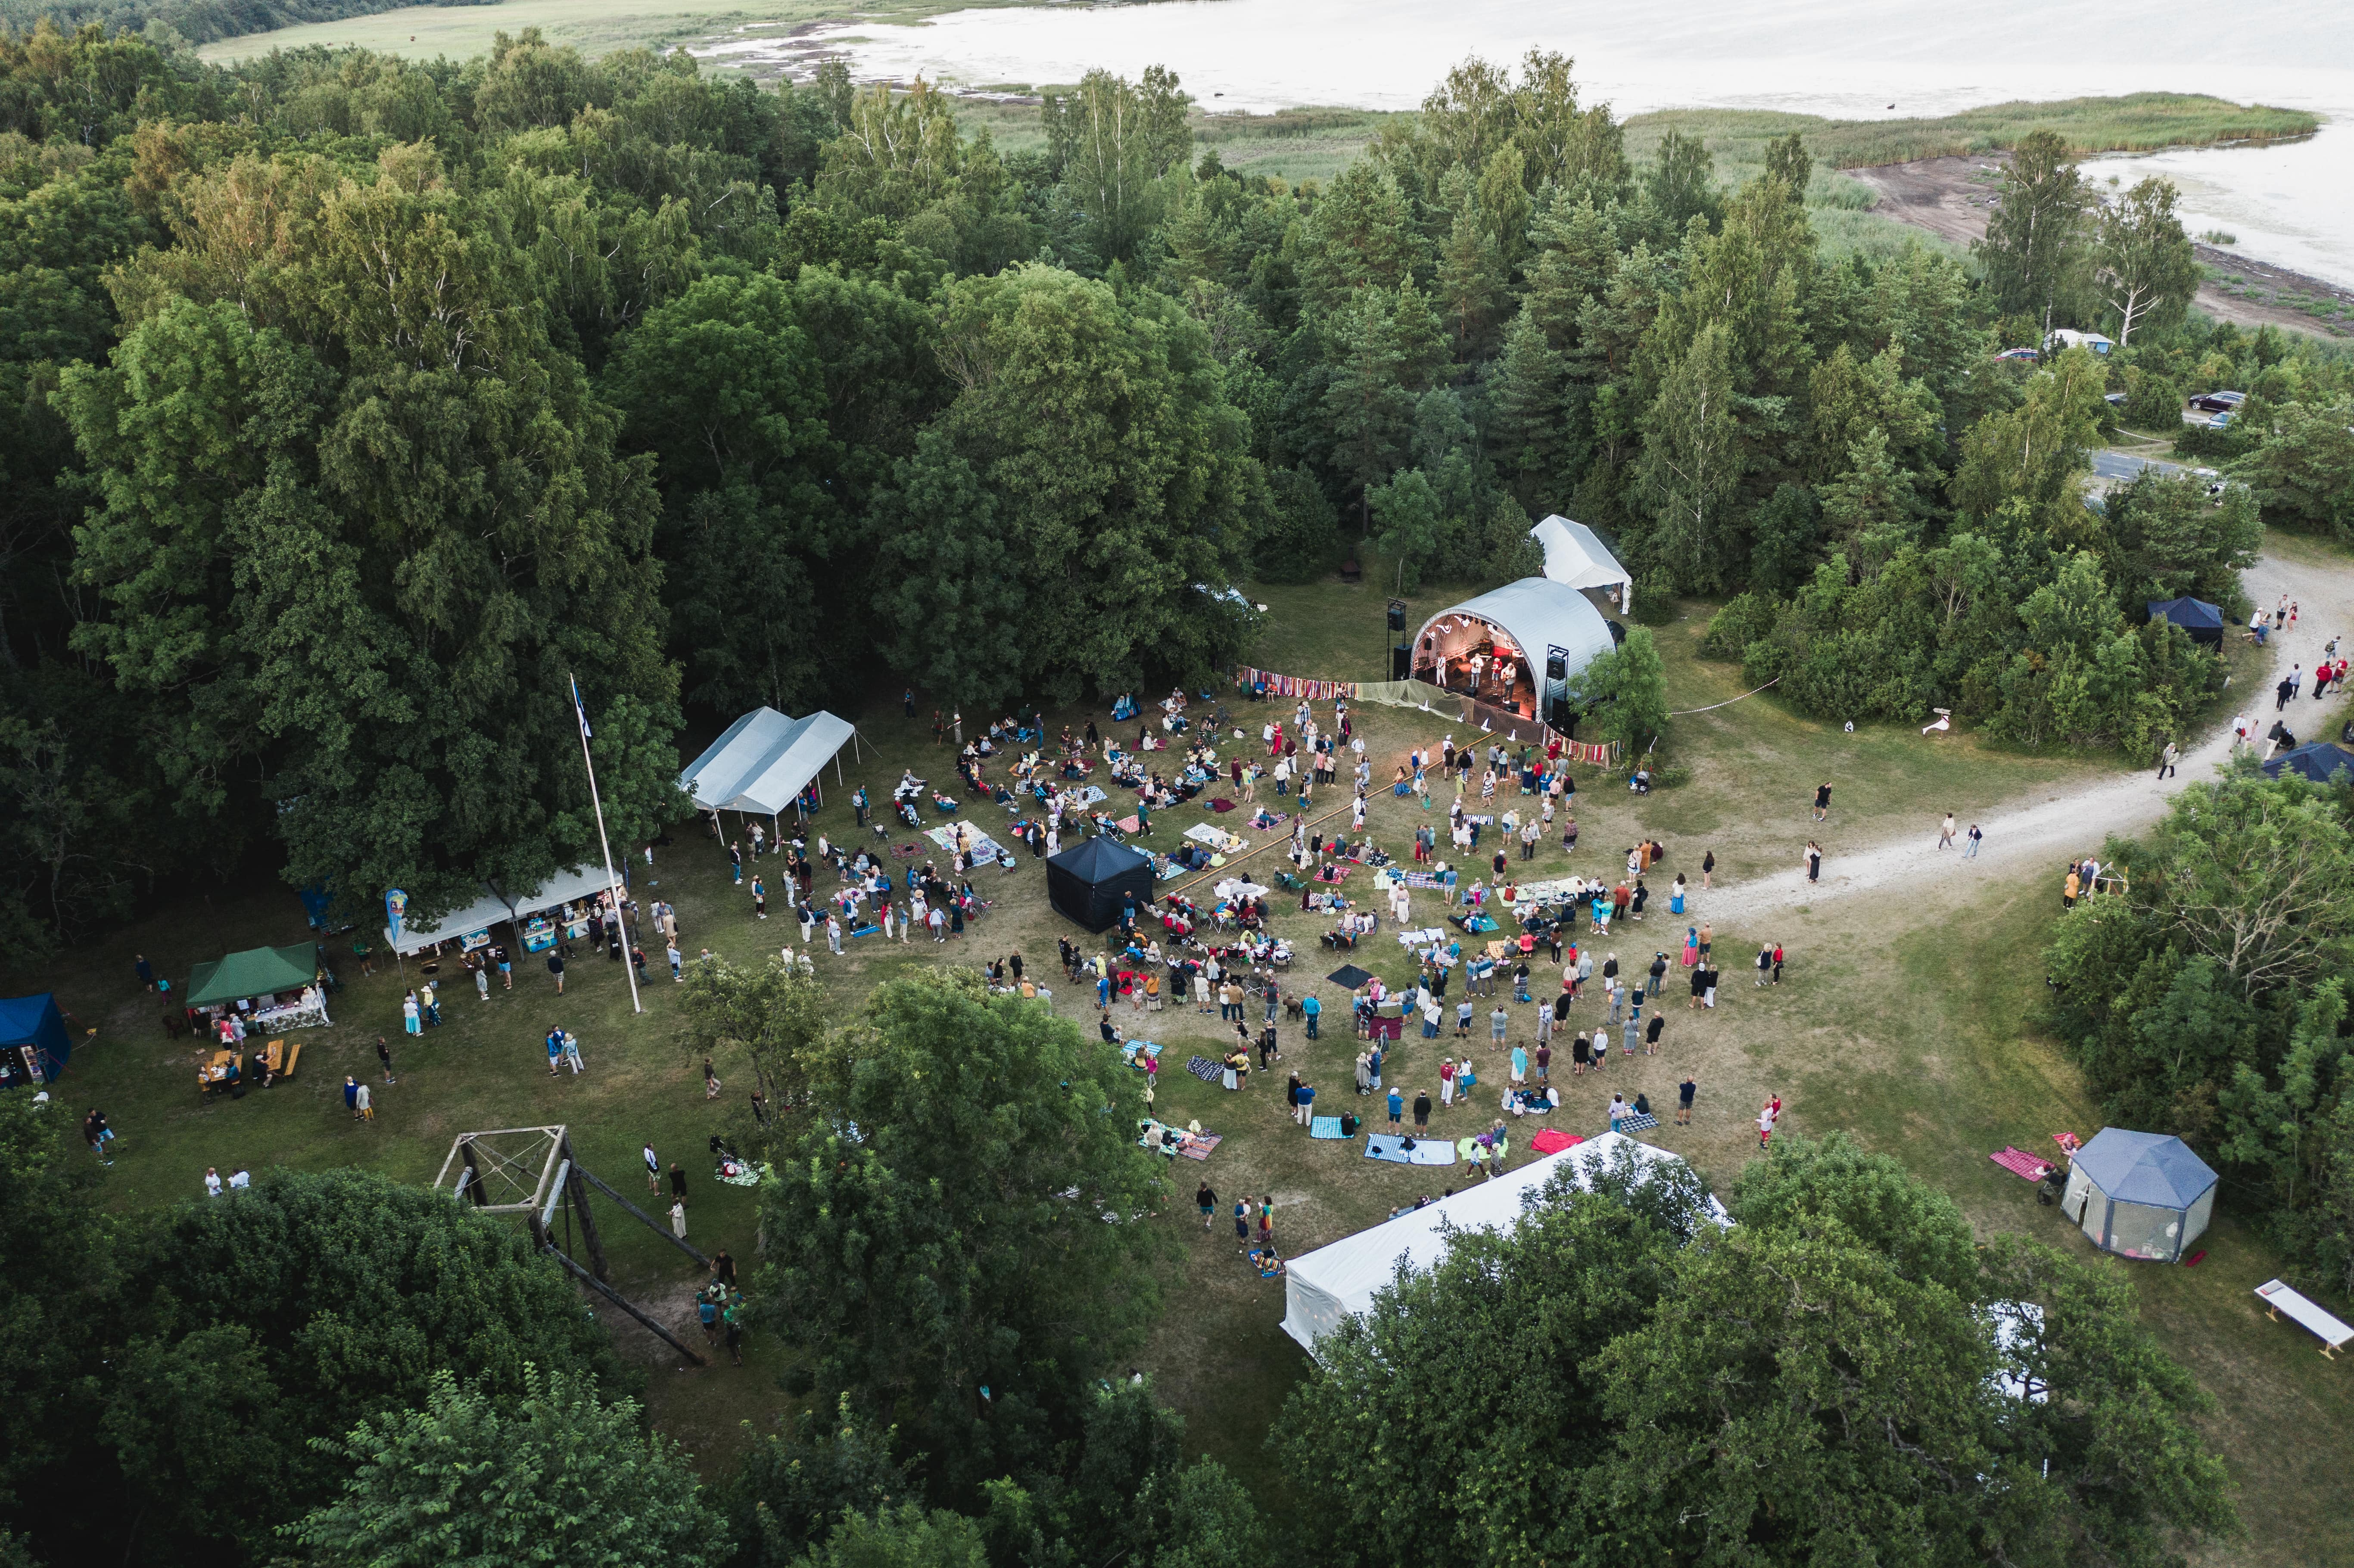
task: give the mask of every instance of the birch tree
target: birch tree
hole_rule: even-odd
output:
[[[2175,212],[2179,193],[2172,182],[2148,176],[2137,184],[2117,202],[2104,207],[2097,217],[2093,251],[2093,280],[2101,297],[2119,317],[2117,342],[2126,346],[2138,325],[2164,326],[2180,319],[2200,281],[2194,249]]]
[[[1648,417],[1638,476],[1659,524],[1650,542],[1659,563],[1679,588],[1705,590],[1721,585],[1725,576],[1723,525],[1742,470],[1727,328],[1711,323],[1669,374]]]

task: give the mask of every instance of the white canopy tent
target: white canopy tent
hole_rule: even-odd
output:
[[[432,947],[511,919],[509,905],[484,883],[481,896],[469,906],[441,916],[429,924],[406,921],[397,936],[387,925],[382,932],[387,945],[398,957],[405,958]]]
[[[1447,1227],[1463,1230],[1507,1230],[1522,1213],[1524,1197],[1538,1192],[1561,1170],[1577,1171],[1579,1186],[1590,1185],[1591,1173],[1610,1162],[1621,1149],[1632,1150],[1644,1165],[1681,1164],[1680,1157],[1616,1133],[1603,1133],[1565,1150],[1535,1159],[1515,1170],[1292,1260],[1287,1266],[1287,1312],[1281,1328],[1313,1355],[1316,1342],[1348,1318],[1370,1310],[1375,1293],[1393,1283],[1399,1262],[1417,1271],[1431,1267],[1445,1256]]]
[[[839,782],[838,751],[843,744],[855,741],[855,728],[848,721],[823,710],[797,719],[763,706],[739,719],[680,775],[679,784],[703,810],[730,810],[775,816],[794,803],[830,759],[835,762]]]
[[[1544,551],[1544,577],[1581,590],[1597,588],[1612,591],[1622,614],[1631,608],[1632,578],[1590,526],[1552,514],[1534,525],[1530,532]]]
[[[508,900],[514,919],[520,921],[536,913],[592,897],[610,889],[612,885],[602,867],[575,868],[559,872],[529,894]]]

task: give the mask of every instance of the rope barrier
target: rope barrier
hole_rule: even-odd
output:
[[[1778,677],[1738,697],[1694,710],[1680,710],[1670,713],[1667,716],[1684,716],[1714,710],[1745,699],[1778,683]]]

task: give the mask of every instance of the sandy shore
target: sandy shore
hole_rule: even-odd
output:
[[[1982,237],[2007,154],[1992,153],[1965,157],[1946,157],[1841,171],[1877,191],[1880,198],[1874,209],[1964,246]],[[2354,305],[2354,291],[2292,270],[2261,262],[2232,249],[2201,243],[2196,246],[2200,261],[2232,272],[2268,291],[2301,293]],[[2202,284],[2195,299],[2198,306],[2216,319],[2251,327],[2269,323],[2323,335],[2344,335],[2301,311],[2230,293],[2212,281]]]

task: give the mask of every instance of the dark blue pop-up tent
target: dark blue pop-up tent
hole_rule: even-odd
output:
[[[2354,754],[2332,743],[2317,741],[2302,745],[2264,761],[2261,768],[2268,777],[2278,778],[2285,771],[2316,782],[2327,782],[2336,776],[2354,768]]]
[[[2186,597],[2166,601],[2149,601],[2147,608],[2151,620],[2165,620],[2185,630],[2194,643],[2220,646],[2223,633],[2223,619],[2217,606]]]
[[[62,1072],[70,1055],[70,1043],[64,1022],[50,992],[0,1001],[0,1086],[11,1087],[54,1081]]]
[[[1049,904],[1061,914],[1091,931],[1100,931],[1119,920],[1125,904],[1132,902],[1140,911],[1150,906],[1153,897],[1153,870],[1150,857],[1106,837],[1090,837],[1050,858],[1046,864]]]

